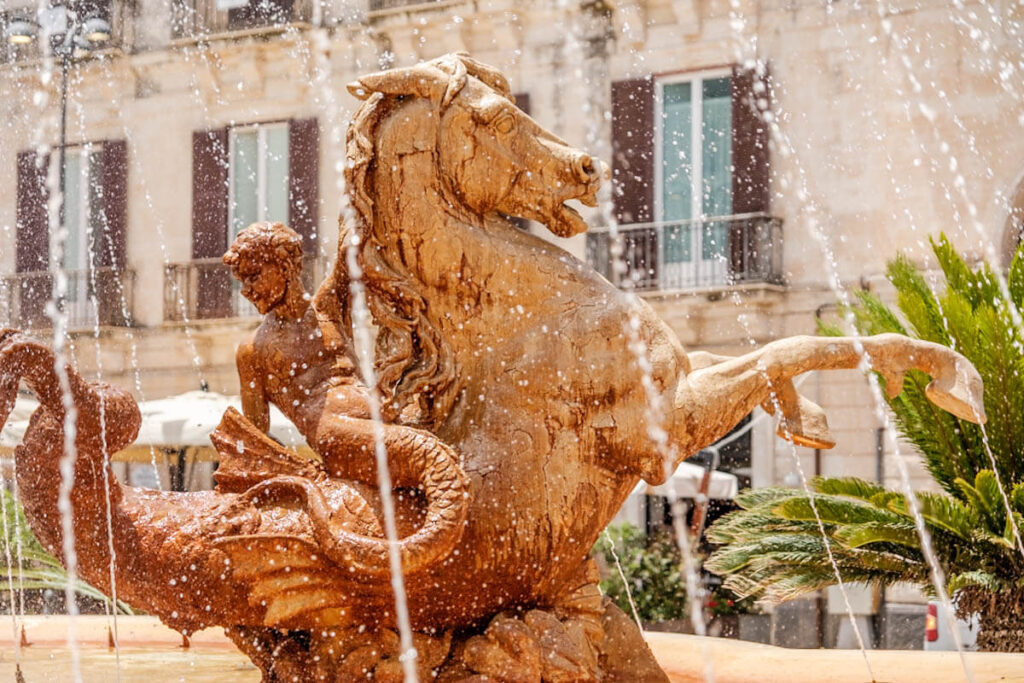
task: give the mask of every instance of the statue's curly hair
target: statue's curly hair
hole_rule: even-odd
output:
[[[257,222],[240,231],[226,253],[222,256],[222,261],[230,267],[235,268],[242,260],[263,263],[270,262],[285,263],[293,267],[298,266],[301,270],[301,261],[303,256],[302,239],[300,235],[280,222]]]

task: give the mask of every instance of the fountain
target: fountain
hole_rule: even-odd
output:
[[[516,106],[504,75],[460,52],[410,67],[366,75],[348,87],[363,102],[348,131],[346,180],[353,210],[345,221],[334,267],[312,298],[300,281],[301,239],[281,224],[257,224],[242,233],[224,257],[265,319],[238,357],[245,415],[229,409],[211,438],[222,458],[215,492],[157,492],[116,483],[108,456],[134,441],[141,418],[128,392],[83,378],[46,346],[14,330],[0,331],[0,425],[23,381],[41,402],[16,454],[19,492],[31,525],[45,547],[66,561],[71,548],[80,575],[186,634],[219,625],[269,680],[348,680],[354,677],[461,680],[484,674],[498,680],[666,680],[635,624],[600,593],[589,550],[639,479],[660,485],[681,461],[719,439],[759,404],[780,416],[779,434],[803,446],[833,446],[823,410],[797,392],[793,377],[814,370],[860,367],[865,357],[895,392],[908,368],[930,373],[929,399],[965,420],[984,420],[980,380],[967,359],[944,347],[892,334],[858,338],[789,337],[736,358],[687,352],[651,309],[554,245],[515,228],[508,216],[534,219],[559,236],[579,235],[588,226],[567,201],[592,204],[606,171],[601,163],[543,129]],[[270,402],[291,417],[321,460],[303,460],[264,434]],[[62,452],[77,452],[69,495],[74,523],[63,527],[59,508]],[[639,343],[650,368],[643,378],[620,370]],[[667,408],[662,420],[649,411],[652,395]],[[63,424],[75,410],[76,429],[69,440]],[[369,349],[367,313],[377,332]]]

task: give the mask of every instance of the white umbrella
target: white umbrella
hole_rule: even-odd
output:
[[[8,417],[0,432],[0,452],[9,453],[20,443],[28,424],[29,419],[39,405],[34,398],[19,394],[14,407]]]
[[[688,462],[682,462],[676,470],[671,479],[658,486],[651,486],[641,481],[633,492],[668,497],[672,496],[672,484],[674,484],[675,495],[682,498],[696,498],[706,470],[702,467]],[[731,499],[735,497],[738,491],[738,479],[734,475],[716,470],[712,471],[708,491],[708,497],[712,499]]]
[[[240,398],[211,392],[192,391],[170,397],[141,402],[139,406],[142,422],[137,440],[125,451],[133,451],[132,455],[123,452],[118,460],[131,459],[136,455],[147,461],[150,455],[141,456],[139,450],[149,454],[150,449],[188,449],[194,453],[199,450],[206,459],[216,459],[209,436],[219,423],[227,407],[241,408]],[[20,443],[28,424],[28,419],[38,404],[30,399],[20,397],[0,436],[0,451],[10,452]],[[270,407],[270,435],[287,447],[305,450],[305,440],[294,425],[275,406]]]
[[[139,407],[142,417],[142,424],[138,437],[133,445],[137,447],[171,448],[176,447],[211,447],[210,434],[217,426],[227,408],[232,407],[241,410],[240,397],[228,396],[212,392],[192,391],[166,398],[140,402]],[[270,435],[288,447],[297,448],[306,442],[297,429],[274,405],[270,408]]]

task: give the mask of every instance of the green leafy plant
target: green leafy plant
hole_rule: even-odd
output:
[[[635,526],[626,523],[610,526],[607,530],[614,546],[614,555],[606,537],[599,538],[594,550],[601,553],[608,569],[607,577],[601,581],[601,589],[627,614],[632,614],[627,589],[618,570],[618,566],[626,578],[639,618],[647,622],[654,622],[688,618],[690,608],[686,593],[686,582],[682,570],[681,555],[669,532],[660,532],[647,536]]]
[[[934,291],[924,273],[903,256],[890,263],[887,273],[896,290],[897,314],[872,292],[859,292],[857,304],[849,310],[859,334],[897,332],[955,348],[975,364],[984,381],[988,424],[981,426],[960,420],[931,404],[924,394],[930,378],[913,370],[906,375],[902,393],[888,402],[899,430],[919,450],[928,469],[943,492],[917,492],[916,499],[960,614],[980,613],[979,648],[1024,650],[1024,614],[1014,607],[1024,603],[1024,553],[1019,535],[1024,526],[1024,335],[1018,322],[1024,303],[1024,257],[1019,251],[1008,273],[1008,302],[996,275],[987,265],[971,269],[944,236],[931,243],[946,282]],[[800,490],[773,488],[744,491],[736,500],[742,509],[725,516],[708,529],[708,540],[722,546],[711,555],[704,567],[725,577],[724,584],[739,595],[776,603],[837,583],[829,551],[844,581],[883,585],[909,581],[929,593],[933,588],[910,506],[903,494],[854,478],[819,478],[811,482],[811,496]],[[840,334],[839,328],[823,326],[822,333]],[[815,510],[826,532],[822,536]]]
[[[665,529],[648,536],[631,524],[625,523],[608,527],[608,537],[602,536],[595,546],[595,553],[601,554],[606,570],[601,584],[602,592],[613,600],[627,614],[632,614],[626,587],[621,576],[626,578],[639,618],[647,623],[674,620],[689,620],[691,606],[687,596],[681,553],[670,531]],[[704,603],[706,616],[710,617],[751,612],[754,608],[752,599],[742,600],[720,585],[706,596]],[[612,539],[614,553],[608,543],[608,538]]]
[[[58,560],[45,550],[32,533],[21,507],[9,491],[0,489],[0,504],[4,513],[0,533],[3,537],[3,544],[0,548],[0,593],[10,599],[12,589],[16,596],[23,591],[27,592],[49,590],[64,592],[68,583],[68,575]],[[79,579],[74,582],[75,594],[109,604],[112,600],[93,586]],[[118,613],[133,614],[131,607],[118,600],[117,605]]]

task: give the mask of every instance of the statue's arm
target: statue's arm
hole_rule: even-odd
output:
[[[265,389],[264,375],[257,351],[252,343],[242,343],[236,353],[236,365],[239,377],[242,411],[246,418],[266,434],[270,430],[270,411]]]

